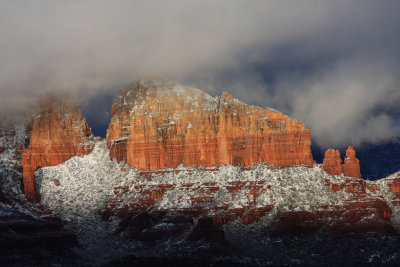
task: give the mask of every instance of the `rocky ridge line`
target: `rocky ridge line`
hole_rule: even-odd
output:
[[[284,167],[303,164],[311,167],[313,163],[310,147],[311,143],[310,133],[303,123],[292,119],[273,109],[256,107],[247,105],[234,98],[227,93],[223,93],[221,97],[213,97],[197,89],[187,88],[162,79],[141,80],[127,88],[120,91],[115,100],[112,107],[112,118],[107,133],[107,145],[110,149],[110,156],[120,161],[125,161],[132,167],[147,170],[152,170],[166,168],[175,168],[181,164],[185,166],[208,167],[226,165],[239,165],[248,166],[261,161]]]

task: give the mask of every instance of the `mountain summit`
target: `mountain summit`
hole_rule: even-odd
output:
[[[150,79],[135,82],[131,86],[121,90],[115,99],[112,108],[112,117],[107,134],[107,144],[110,149],[111,156],[119,161],[125,161],[132,167],[149,170],[165,168],[175,168],[180,165],[188,166],[205,167],[227,165],[241,165],[248,166],[261,161],[284,167],[295,165],[303,165],[312,166],[313,162],[310,148],[311,144],[310,132],[304,124],[272,109],[246,105],[225,92],[219,97],[213,97],[197,89],[184,87],[163,79]]]

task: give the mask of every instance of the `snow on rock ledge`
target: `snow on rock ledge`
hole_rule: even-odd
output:
[[[97,142],[93,151],[88,155],[80,157],[76,156],[57,166],[39,169],[36,173],[41,203],[55,212],[63,218],[68,220],[79,217],[85,218],[92,217],[99,209],[103,207],[107,197],[113,193],[113,186],[130,182],[136,176],[132,175],[127,175],[120,170],[124,164],[120,164],[115,161],[111,161],[109,157],[109,151],[106,147],[104,142]],[[133,169],[130,173],[134,173]]]
[[[390,220],[397,221],[391,218],[392,213],[385,201],[393,195],[387,191],[388,185],[383,181],[375,183],[356,178],[329,175],[318,164],[312,168],[301,166],[280,169],[270,165],[260,163],[244,168],[237,166],[222,166],[218,168],[193,168],[180,166],[175,169],[166,169],[154,171],[141,171],[135,168],[131,169],[123,162],[118,163],[115,159],[111,160],[105,142],[97,142],[91,154],[79,157],[73,157],[64,163],[57,166],[43,168],[36,173],[40,186],[41,203],[66,220],[84,224],[89,220],[94,224],[104,225],[108,223],[101,220],[100,211],[104,219],[123,217],[130,212],[148,211],[183,212],[197,218],[201,216],[212,217],[216,225],[230,225],[237,221],[243,224],[261,224],[265,227],[271,224],[280,225],[279,220],[297,216],[297,224],[307,228],[310,218],[318,221],[317,226],[338,229],[347,225],[356,225],[365,230],[374,230],[374,225],[380,225],[378,230],[391,231]],[[356,221],[347,214],[358,213]],[[284,221],[289,228],[293,226]],[[314,229],[316,225],[309,225]]]

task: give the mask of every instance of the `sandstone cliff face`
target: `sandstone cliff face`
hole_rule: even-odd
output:
[[[212,97],[197,89],[185,88],[167,81],[159,79],[136,82],[132,87],[122,90],[116,98],[112,107],[112,119],[107,134],[107,144],[110,149],[111,157],[121,161],[126,161],[130,167],[151,170],[162,168],[174,168],[182,164],[186,166],[220,166],[225,164],[248,165],[262,161],[284,167],[304,164],[312,167],[313,162],[310,148],[311,142],[309,130],[300,122],[292,119],[272,109],[264,109],[254,106],[249,106],[233,98],[225,92],[221,97]]]
[[[324,159],[323,162],[323,167],[329,174],[334,175],[339,175],[343,173],[342,160],[341,161],[340,150],[328,149],[325,153]]]
[[[92,145],[88,143],[88,138],[91,134],[91,130],[82,114],[77,106],[70,97],[65,96],[59,97],[52,95],[47,95],[40,99],[38,106],[32,110],[32,133],[30,139],[29,146],[23,154],[22,159],[24,194],[28,200],[34,202],[38,201],[38,197],[35,188],[35,171],[41,167],[57,165],[64,162],[73,156],[77,155],[88,154],[93,149]]]
[[[343,167],[344,175],[350,177],[354,177],[361,178],[360,168],[359,161],[356,157],[356,153],[353,146],[349,146],[346,151],[346,157],[344,160],[344,165]]]
[[[356,153],[353,146],[349,145],[346,151],[346,157],[343,164],[340,155],[340,151],[332,149],[328,149],[325,153],[323,163],[323,167],[329,174],[334,175],[338,175],[343,174],[349,177],[361,178],[360,166],[359,161],[356,157]]]

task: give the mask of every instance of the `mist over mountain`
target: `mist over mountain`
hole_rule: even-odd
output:
[[[297,1],[263,0],[203,1],[181,0],[16,1],[0,0],[0,266],[230,266],[305,265],[317,266],[400,265],[400,34],[400,2],[396,0],[311,0]]]
[[[74,100],[67,94],[56,93],[44,94],[23,112],[1,120],[0,135],[0,246],[6,249],[0,258],[2,264],[46,265],[50,263],[69,266],[73,265],[132,264],[146,265],[155,263],[198,264],[230,266],[235,265],[261,266],[272,263],[333,264],[343,261],[358,264],[370,262],[395,264],[399,262],[400,196],[400,171],[376,181],[371,181],[360,173],[360,161],[353,146],[349,145],[344,153],[334,149],[326,150],[322,164],[316,163],[311,148],[311,131],[300,121],[291,118],[274,109],[248,105],[225,92],[215,97],[195,88],[183,86],[159,77],[138,80],[122,89],[115,95],[111,110],[111,117],[105,139],[93,136],[90,126]],[[371,151],[381,156],[377,166],[387,169],[372,168],[373,175],[394,167],[383,160],[387,155]],[[397,146],[389,145],[384,152],[396,151]]]
[[[397,13],[400,7],[399,1],[387,0],[384,4],[373,1],[303,1],[299,3],[273,1],[241,1],[215,3],[215,1],[134,1],[85,1],[56,3],[52,1],[29,2],[7,1],[0,2],[0,73],[1,107],[5,109],[23,107],[30,96],[47,91],[68,91],[76,95],[85,114],[95,129],[104,136],[112,95],[141,75],[157,74],[181,83],[203,89],[212,95],[220,95],[224,90],[248,104],[272,107],[304,122],[311,130],[316,143],[321,147],[357,145],[364,143],[381,143],[399,135],[398,121],[400,92],[399,87],[399,51],[400,39],[398,32],[400,19]]]

